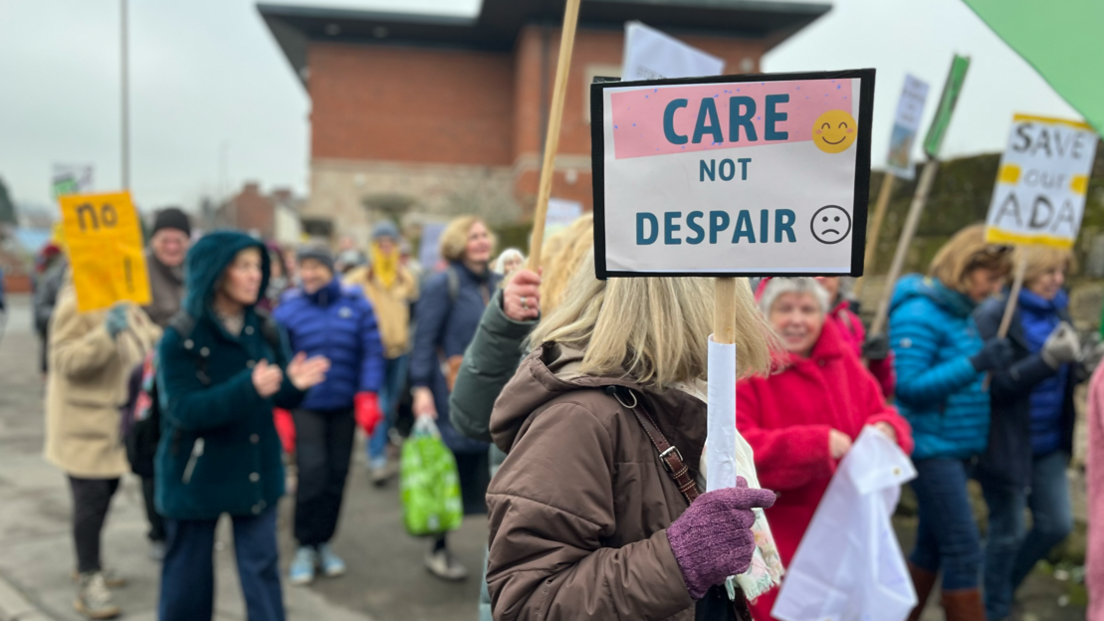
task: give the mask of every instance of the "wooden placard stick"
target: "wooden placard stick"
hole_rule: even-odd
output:
[[[872,272],[877,249],[877,244],[896,177],[892,172],[886,170],[876,204],[871,229],[867,236],[867,245],[865,250],[864,271],[867,275]],[[866,278],[859,278],[853,289],[853,293],[856,299],[860,297]]]
[[[886,326],[890,302],[895,282],[899,277],[903,268],[909,246],[916,232],[939,166],[939,160],[931,159],[925,164],[899,240],[896,248],[894,257],[885,281],[885,289],[882,294],[874,321],[870,330],[870,335],[877,335],[882,334]]]
[[[719,344],[734,344],[736,335],[736,296],[737,278],[715,278],[714,332],[713,341]]]
[[[548,205],[553,184],[555,158],[557,153],[574,42],[581,0],[567,0],[565,11],[557,68],[542,165],[537,204],[534,214],[534,223],[527,267],[533,271],[539,270]]]
[[[1023,252],[1019,252],[1019,259],[1016,265],[1016,269],[1008,300],[1006,306],[998,331],[998,337],[1003,339],[1007,337],[1017,304],[1018,298],[1023,285],[1027,266],[1027,253]]]
[[[1008,300],[998,330],[997,336],[1002,339],[1007,337],[1017,304],[1018,298],[1024,282],[1027,264],[1027,257],[1026,253],[1021,252],[1017,264],[1014,279],[1010,291]],[[988,390],[993,375],[989,372],[983,382],[983,388]]]

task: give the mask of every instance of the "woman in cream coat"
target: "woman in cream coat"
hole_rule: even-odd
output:
[[[96,619],[111,618],[119,614],[119,608],[114,605],[100,561],[100,536],[112,497],[122,476],[129,470],[120,429],[120,408],[126,400],[126,380],[133,367],[139,363],[160,337],[161,331],[138,306],[122,302],[109,309],[79,313],[75,288],[70,280],[61,290],[49,333],[50,372],[46,400],[46,458],[65,472],[69,479],[73,502],[73,534],[78,559],[79,589],[75,606],[85,616]]]

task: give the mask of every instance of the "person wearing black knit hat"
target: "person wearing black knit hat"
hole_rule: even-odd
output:
[[[183,263],[190,246],[191,226],[188,215],[179,208],[169,207],[155,213],[154,223],[148,247],[145,252],[151,295],[150,304],[143,308],[152,321],[164,329],[181,308],[184,292]],[[152,473],[152,463],[141,465],[132,463],[132,469],[142,476],[143,492],[150,528],[148,535],[150,542],[149,556],[159,562],[164,557],[166,535],[162,518],[154,507],[155,485]],[[151,457],[157,446],[146,446],[138,452]]]

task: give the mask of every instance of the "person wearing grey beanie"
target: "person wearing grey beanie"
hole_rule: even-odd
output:
[[[329,249],[323,246],[309,246],[300,248],[297,254],[297,263],[301,266],[305,260],[313,260],[319,262],[328,269],[331,273],[335,272],[335,260],[333,255]]]

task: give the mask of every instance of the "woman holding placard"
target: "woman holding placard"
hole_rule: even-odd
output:
[[[1010,615],[1013,594],[1035,565],[1073,529],[1073,518],[1066,470],[1072,451],[1075,414],[1073,394],[1075,384],[1086,378],[1080,359],[1080,340],[1069,319],[1068,298],[1062,287],[1073,256],[1068,250],[1039,246],[1018,248],[1019,260],[1026,261],[1025,277],[1008,334],[1013,348],[1013,365],[994,373],[990,390],[992,415],[989,446],[979,465],[978,473],[989,510],[989,531],[986,548],[985,577],[985,602],[989,620],[1000,620]],[[983,339],[997,334],[1007,303],[1007,297],[987,301],[977,312],[978,327]],[[1024,507],[1031,507],[1033,529],[1025,533]]]
[[[50,324],[48,350],[51,370],[46,390],[45,457],[67,475],[72,499],[72,533],[76,551],[78,592],[74,605],[83,616],[98,619],[113,618],[121,613],[108,587],[122,586],[126,581],[101,564],[102,533],[112,499],[129,468],[119,423],[119,408],[126,402],[128,377],[132,368],[140,363],[161,336],[161,330],[139,306],[121,301],[110,308],[79,312],[78,292],[67,272]]]
[[[510,453],[487,492],[491,529],[488,582],[497,621],[603,619],[731,619],[736,614],[717,585],[748,568],[755,549],[752,527],[755,508],[773,505],[775,493],[741,486],[698,495],[696,483],[707,427],[704,387],[713,304],[713,286],[708,280],[687,278],[646,278],[595,280],[592,256],[575,273],[559,306],[543,319],[529,340],[533,349],[498,399],[490,424],[495,444]],[[739,287],[737,344],[741,374],[765,370],[769,361],[763,319],[755,312],[748,288]],[[723,616],[695,617],[696,610],[717,603]]]
[[[912,457],[919,476],[911,482],[919,505],[919,526],[916,546],[908,561],[919,603],[909,619],[918,619],[941,569],[943,573],[942,584],[943,604],[949,621],[985,619],[978,582],[982,559],[980,539],[966,488],[969,461],[985,451],[989,434],[990,405],[985,377],[1009,367],[1013,350],[1007,338],[982,339],[972,315],[978,305],[999,291],[1010,269],[1010,248],[986,244],[983,224],[966,227],[941,248],[930,264],[929,276],[909,275],[898,281],[891,304],[889,338],[897,363],[897,406],[912,426],[916,446]]]
[[[737,385],[737,426],[752,447],[761,484],[780,493],[778,502],[766,512],[784,564],[789,565],[838,465],[866,425],[872,425],[895,441],[906,454],[913,450],[910,426],[883,398],[878,382],[862,365],[836,323],[830,319],[829,293],[812,278],[774,278],[764,281],[759,291],[759,307],[780,338],[784,349],[775,353],[771,375],[744,380]],[[752,607],[753,617],[762,620],[769,619],[778,591],[771,591],[757,599]]]

